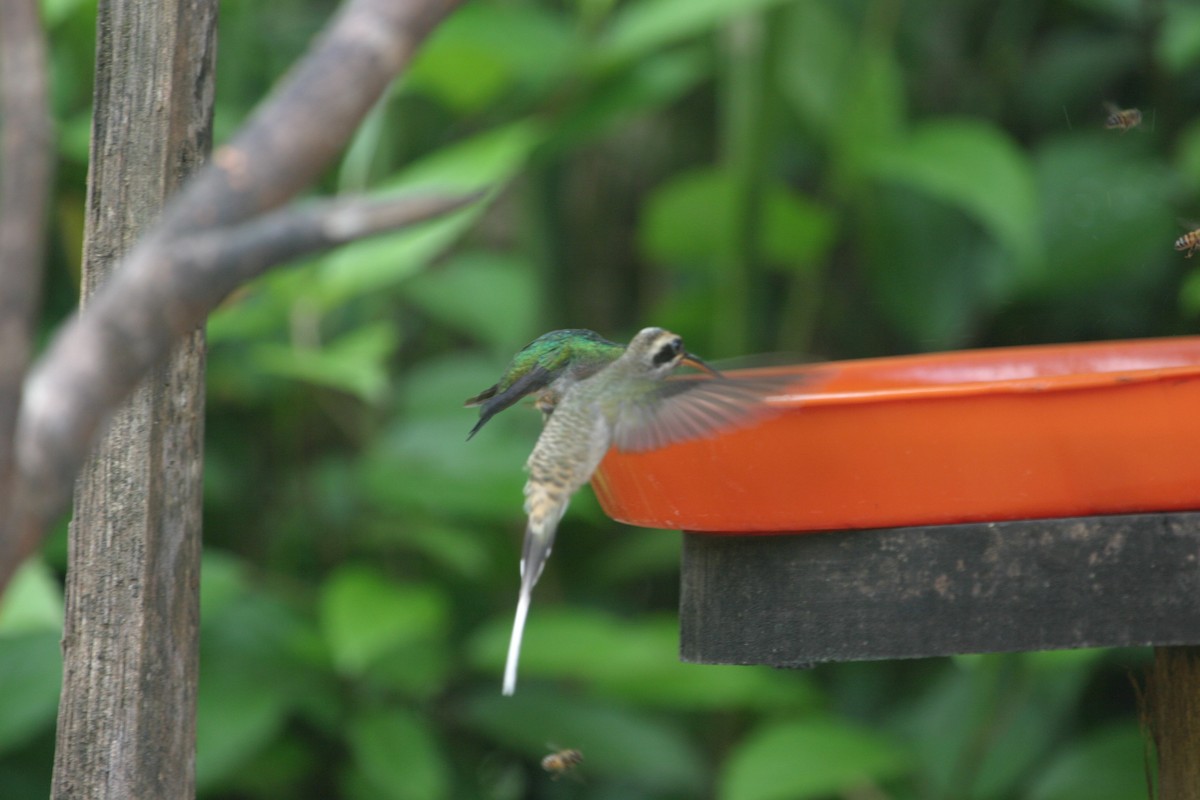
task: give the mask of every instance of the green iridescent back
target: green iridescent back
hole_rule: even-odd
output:
[[[548,414],[562,392],[572,383],[591,376],[618,358],[624,350],[624,346],[613,342],[588,329],[561,329],[544,334],[528,344],[516,354],[497,383],[465,402],[467,406],[481,405],[480,418],[468,436],[468,440],[493,416],[526,396],[535,395],[543,412]]]

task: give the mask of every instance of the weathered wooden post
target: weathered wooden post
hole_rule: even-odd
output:
[[[195,692],[198,663],[198,610],[204,386],[204,338],[199,328],[175,348],[168,362],[154,369],[115,417],[77,484],[71,533],[64,642],[64,683],[59,715],[53,787],[53,797],[187,798],[194,795]],[[101,0],[98,10],[94,108],[84,251],[83,302],[106,279],[112,266],[158,217],[166,198],[205,160],[210,147],[217,3],[213,0]]]
[[[687,662],[797,667],[822,662],[1084,647],[1150,645],[1158,647],[1148,684],[1146,717],[1157,747],[1160,800],[1195,799],[1200,788],[1200,653],[1200,633],[1200,420],[1200,337],[1040,348],[1018,348],[823,365],[824,375],[778,399],[779,413],[755,427],[646,454],[610,453],[593,483],[606,510],[622,522],[684,529],[681,602],[681,654]]]

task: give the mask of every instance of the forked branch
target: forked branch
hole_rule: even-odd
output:
[[[307,54],[237,133],[172,199],[159,222],[135,246],[91,300],[86,313],[69,319],[27,376],[15,430],[15,464],[6,511],[0,523],[0,591],[20,561],[37,547],[48,525],[65,506],[75,476],[104,420],[178,337],[195,328],[234,287],[271,266],[354,239],[403,227],[471,201],[474,197],[429,197],[385,200],[345,199],[271,212],[291,200],[329,167],[378,98],[410,61],[422,40],[462,0],[348,0]],[[9,323],[0,307],[0,327]]]

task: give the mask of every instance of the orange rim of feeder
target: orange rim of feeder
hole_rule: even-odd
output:
[[[857,360],[735,373],[743,375],[796,375],[796,385],[769,399],[764,416],[715,436],[642,453],[608,452],[592,482],[604,510],[616,520],[635,525],[702,532],[755,533],[813,531],[1200,509],[1200,336],[1160,339],[1006,348]]]

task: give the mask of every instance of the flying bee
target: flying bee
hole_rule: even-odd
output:
[[[557,780],[563,776],[570,773],[583,762],[583,756],[580,750],[574,749],[564,749],[546,755],[541,762],[542,769],[551,774],[553,780]]]
[[[1116,129],[1124,133],[1139,125],[1142,120],[1142,112],[1136,108],[1122,109],[1110,102],[1105,102],[1104,107],[1107,114],[1105,125],[1106,129]]]
[[[1189,258],[1195,253],[1200,250],[1200,224],[1193,222],[1185,222],[1184,224],[1192,228],[1192,229],[1177,239],[1174,244],[1174,249],[1181,252],[1186,251],[1186,257]]]

